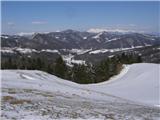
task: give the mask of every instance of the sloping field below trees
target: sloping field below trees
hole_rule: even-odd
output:
[[[130,100],[138,102],[157,106],[160,105],[160,65],[158,64],[153,64],[142,63],[138,64],[135,64],[126,66],[126,68],[122,70],[121,74],[118,75],[113,77],[109,80],[105,82],[95,84],[87,85],[87,88],[92,89],[99,91],[104,92],[117,96]]]
[[[2,119],[7,120],[21,119],[24,120],[42,120],[65,119],[102,119],[125,120],[138,120],[153,119],[158,120],[160,116],[159,112],[160,110],[157,106],[159,93],[158,94],[159,84],[159,64],[146,64],[136,64],[130,65],[125,67],[121,73],[117,76],[113,77],[110,81],[96,84],[82,85],[65,80],[59,78],[53,75],[48,74],[44,72],[33,70],[1,70],[2,80]]]

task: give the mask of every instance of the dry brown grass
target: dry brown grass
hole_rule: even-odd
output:
[[[5,101],[10,101],[16,99],[14,97],[10,96],[3,96],[2,100]]]
[[[11,104],[22,104],[27,103],[31,103],[31,101],[29,100],[14,100],[9,103]]]
[[[11,104],[18,104],[31,103],[31,102],[32,101],[23,99],[19,100],[11,96],[3,96],[2,101],[5,102],[9,102]]]

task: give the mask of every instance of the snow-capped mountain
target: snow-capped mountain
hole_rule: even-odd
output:
[[[96,28],[92,28],[86,31],[88,32],[95,33],[106,32],[119,33],[123,34],[128,33],[135,33],[135,31],[131,30],[117,29],[102,29]]]
[[[1,35],[1,48],[2,58],[4,58],[8,56],[13,56],[26,55],[31,57],[36,56],[40,56],[51,59],[51,58],[55,60],[56,56],[62,55],[65,58],[71,54],[73,60],[75,58],[78,60],[90,62],[91,61],[99,57],[99,60],[105,57],[112,56],[118,53],[126,51],[135,51],[141,54],[145,53],[145,57],[147,55],[148,59],[151,56],[153,61],[148,61],[151,62],[157,62],[159,58],[154,56],[159,56],[160,37],[156,35],[142,33],[138,33],[128,32],[121,34],[124,31],[120,31],[114,32],[96,29],[98,31],[94,33],[92,29],[90,32],[83,32],[72,30],[68,30],[56,32],[44,33],[35,33],[31,35]],[[148,53],[147,54],[145,50],[143,49],[148,49]],[[80,50],[82,54],[78,54]],[[100,54],[104,54],[102,56],[102,58]],[[146,60],[146,57],[143,59]],[[90,58],[94,58],[94,59],[90,59]]]
[[[43,33],[37,33],[32,35],[32,37],[22,36],[15,35],[11,36],[7,35],[2,35],[1,37],[1,41],[2,47],[24,47],[38,49],[48,48],[49,49],[70,49],[74,48],[81,49],[79,48],[91,49],[91,48],[95,49],[104,48],[108,49],[123,48],[127,48],[139,46],[146,46],[150,45],[160,44],[160,38],[153,35],[135,33],[117,34],[115,33],[104,31],[98,33],[82,32],[71,30],[66,30],[64,31],[59,32]]]

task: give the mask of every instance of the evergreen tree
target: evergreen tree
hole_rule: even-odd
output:
[[[2,69],[28,69],[33,70],[37,69],[38,70],[42,70],[47,72],[51,74],[57,75],[59,77],[66,79],[71,80],[78,83],[84,84],[93,83],[102,82],[107,80],[114,75],[118,74],[122,69],[123,68],[123,64],[129,64],[142,62],[142,60],[141,56],[136,54],[137,53],[130,52],[132,53],[123,53],[120,55],[112,57],[102,61],[98,64],[94,65],[88,63],[87,65],[78,65],[76,64],[72,67],[67,67],[65,63],[62,58],[62,57],[57,58],[56,62],[52,63],[47,60],[48,59],[34,58],[29,58],[25,56],[21,56],[16,58],[16,59],[9,57],[2,62],[1,64]]]
[[[26,64],[27,69],[32,70],[34,70],[33,61],[31,58],[27,58],[27,64],[26,62],[27,66]]]
[[[7,67],[8,69],[12,69],[13,63],[12,64],[12,59],[10,58],[9,57]]]
[[[85,65],[75,64],[73,68],[73,81],[81,84],[85,84],[92,83],[93,82],[91,78],[88,70],[86,66]]]
[[[54,70],[53,72],[53,66],[51,65],[46,65],[46,72],[51,73],[49,74],[53,74]]]
[[[109,79],[110,76],[109,71],[109,61],[107,60],[104,61],[101,61],[100,64],[95,67],[96,83],[97,82],[101,82]]]
[[[142,61],[142,59],[140,55],[138,55],[137,59],[137,63],[141,63]]]
[[[26,59],[23,57],[22,57],[18,60],[18,64],[17,65],[19,69],[26,69]]]
[[[38,57],[36,60],[36,69],[38,70],[42,70],[42,68],[44,64],[42,60]]]
[[[66,78],[67,71],[67,67],[61,56],[58,58],[57,57],[55,64],[56,62],[54,72],[56,76],[63,78]]]

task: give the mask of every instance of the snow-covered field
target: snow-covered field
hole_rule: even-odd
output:
[[[159,69],[160,65],[156,64],[141,64],[135,64],[127,66],[124,68],[120,75],[113,77],[110,81],[96,84],[85,85],[81,85],[65,80],[59,78],[53,75],[48,74],[44,72],[39,71],[27,70],[1,70],[2,80],[2,106],[1,104],[2,115],[1,116],[3,120],[42,120],[65,119],[95,119],[118,120],[158,120],[160,117],[160,110],[158,106],[159,86],[159,77],[158,79]]]
[[[98,91],[105,91],[110,94],[124,98],[130,100],[135,101],[140,103],[149,104],[155,106],[156,106],[160,105],[160,65],[156,64],[150,64],[143,63],[139,64],[135,64],[127,66],[126,67],[121,73],[120,75],[114,77],[109,81],[108,81],[101,83],[89,85],[86,87],[88,88],[92,90],[92,89],[96,89]]]
[[[142,48],[144,46],[134,46],[136,47],[133,46],[129,48],[123,48],[109,49],[101,49],[90,51],[89,54],[96,54],[109,52],[113,52],[124,51],[133,49],[138,48]],[[148,46],[150,45],[145,45]]]

